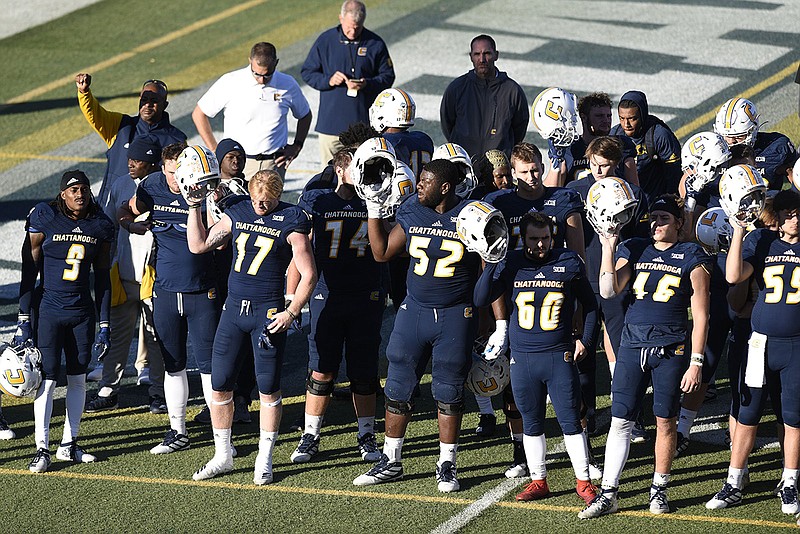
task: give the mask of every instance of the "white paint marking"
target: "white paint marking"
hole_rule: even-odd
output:
[[[507,479],[496,487],[486,493],[459,513],[455,515],[430,532],[433,534],[449,534],[457,532],[464,527],[472,520],[477,517],[486,509],[502,499],[505,495],[511,491],[519,485],[520,479]]]

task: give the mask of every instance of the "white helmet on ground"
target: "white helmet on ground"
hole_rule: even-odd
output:
[[[733,144],[745,143],[752,146],[755,142],[759,127],[759,117],[755,105],[749,100],[742,98],[734,98],[729,100],[721,106],[716,116],[714,127],[715,132],[725,137],[743,137],[742,141]]]
[[[367,140],[358,147],[352,159],[350,170],[350,176],[357,194],[362,200],[382,203],[387,199],[397,167],[397,160],[394,147],[382,137],[376,137]]]
[[[476,395],[484,397],[491,397],[503,391],[510,382],[510,366],[509,359],[506,353],[501,353],[496,359],[488,361],[481,356],[483,352],[486,339],[482,340],[476,340],[475,347],[472,354],[472,366],[468,374],[465,384],[468,390]]]
[[[207,209],[212,215],[214,221],[219,221],[227,206],[227,202],[234,196],[239,195],[248,195],[249,191],[236,177],[228,181],[221,181],[217,188],[215,193],[208,196],[206,200],[207,204]],[[215,200],[214,197],[218,192],[220,196],[219,200]]]
[[[397,167],[392,182],[388,197],[384,204],[384,208],[383,212],[386,217],[391,217],[399,206],[408,198],[417,192],[416,179],[411,168],[402,161],[397,161]]]
[[[408,93],[401,89],[391,88],[383,91],[378,95],[369,109],[369,118],[370,126],[379,133],[391,127],[398,128],[408,128],[414,125],[416,106],[414,101]]]
[[[469,194],[478,184],[477,178],[474,173],[470,156],[463,147],[455,143],[446,143],[435,148],[430,160],[446,159],[456,164],[464,178],[464,179],[457,184],[455,191],[459,197],[466,198]]]
[[[14,397],[34,396],[42,380],[41,363],[41,354],[38,349],[25,345],[18,346],[3,344],[0,356],[0,391]]]
[[[585,209],[588,220],[598,234],[604,236],[617,235],[624,225],[634,218],[638,202],[630,187],[625,181],[615,177],[598,179],[590,188],[587,194]]]
[[[478,253],[487,263],[498,263],[505,258],[508,247],[508,231],[505,220],[501,212],[489,203],[481,201],[472,201],[461,209],[457,217],[456,224],[457,233],[461,241],[469,251]]]
[[[554,145],[558,147],[568,147],[580,137],[581,124],[578,119],[577,106],[577,99],[575,95],[562,89],[551,87],[541,92],[534,101],[531,112],[531,118],[535,128],[543,138],[552,140]]]
[[[701,214],[696,223],[696,236],[698,241],[709,254],[717,254],[721,252],[726,252],[729,250],[733,231],[727,216],[722,208],[718,207],[708,209]]]
[[[700,132],[689,138],[683,146],[681,154],[681,162],[683,171],[693,171],[687,176],[685,184],[688,190],[699,192],[706,185],[712,182],[721,175],[731,158],[731,154],[727,144],[721,135],[713,132]]]
[[[747,164],[738,164],[726,170],[719,184],[720,204],[731,222],[735,222],[745,228],[756,221],[763,210],[766,198],[767,186],[758,170]]]
[[[177,158],[175,176],[183,196],[189,204],[196,204],[214,191],[219,183],[219,166],[215,153],[203,146],[196,145],[186,147]]]

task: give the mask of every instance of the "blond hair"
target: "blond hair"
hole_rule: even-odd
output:
[[[251,198],[258,196],[265,195],[272,199],[279,200],[282,194],[284,185],[280,176],[275,170],[260,170],[253,175],[249,181],[248,188]]]

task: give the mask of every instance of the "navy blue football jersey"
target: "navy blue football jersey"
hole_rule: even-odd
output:
[[[512,352],[570,351],[574,349],[572,333],[572,320],[575,310],[576,297],[585,305],[584,314],[596,309],[596,301],[587,279],[583,262],[578,254],[568,249],[552,249],[549,260],[539,265],[526,258],[523,251],[511,251],[497,269],[494,278],[502,282],[510,315],[509,326],[509,341]],[[593,325],[584,331],[584,339],[589,340],[593,335]]]
[[[36,205],[27,216],[26,229],[29,233],[43,233],[45,238],[42,244],[42,263],[40,273],[43,290],[42,303],[66,310],[79,310],[91,305],[90,280],[90,268],[99,251],[100,244],[114,241],[115,227],[105,214],[101,213],[82,219],[72,219],[59,212],[57,207],[45,202]]]
[[[751,321],[753,330],[768,336],[791,337],[800,335],[800,321],[798,317],[800,298],[800,244],[790,244],[780,239],[776,232],[765,229],[758,229],[748,234],[745,240],[743,250],[743,260],[751,264],[755,270],[753,274],[759,289],[758,297],[752,312]]]
[[[484,200],[490,203],[502,212],[509,230],[509,249],[518,250],[523,248],[523,241],[520,231],[519,223],[524,215],[530,211],[539,211],[551,217],[555,224],[555,232],[553,236],[553,248],[561,248],[565,246],[566,220],[573,213],[581,213],[583,209],[583,202],[577,193],[567,188],[545,186],[543,195],[535,200],[525,199],[518,195],[516,189],[498,190],[487,195]]]
[[[442,214],[433,209],[420,204],[417,196],[412,196],[399,207],[396,217],[397,223],[401,225],[406,235],[406,250],[411,257],[407,278],[407,291],[409,296],[423,306],[434,308],[454,306],[460,304],[471,304],[474,285],[476,281],[480,262],[479,256],[475,253],[468,252],[459,239],[456,230],[456,220],[460,211],[469,201],[463,200],[450,210]]]
[[[395,133],[385,133],[381,136],[391,143],[395,150],[396,155],[398,159],[409,165],[415,176],[418,176],[424,164],[430,161],[434,148],[432,139],[425,133],[421,131],[407,131]]]
[[[286,272],[292,257],[292,249],[286,238],[293,232],[308,234],[311,229],[311,221],[308,214],[297,206],[282,202],[271,212],[262,216],[256,214],[248,196],[241,196],[231,201],[224,214],[231,218],[232,237],[230,245],[233,249],[233,260],[228,282],[229,296],[258,303],[274,299],[278,295],[284,294]]]
[[[602,255],[602,244],[597,234],[586,216],[584,207],[582,215],[587,275],[594,290],[599,294],[599,277]],[[628,184],[638,202],[634,216],[620,231],[620,241],[636,237],[649,237],[649,217],[647,201],[644,194],[638,186],[632,184]],[[590,173],[587,177],[568,183],[567,188],[577,192],[584,204],[590,188],[596,181]]]
[[[151,213],[152,229],[155,245],[156,275],[155,286],[172,292],[193,292],[206,290],[214,286],[214,266],[213,253],[193,254],[189,251],[186,233],[186,223],[188,215],[188,204],[180,193],[173,193],[169,188],[163,173],[159,171],[150,175],[139,184],[136,193],[137,200],[141,201]],[[205,211],[203,206],[203,216],[205,219]]]
[[[373,291],[381,289],[383,266],[374,260],[369,243],[367,228],[367,214],[365,202],[357,196],[347,200],[340,197],[334,190],[315,189],[303,193],[299,200],[298,205],[311,215],[313,224],[313,246],[318,275],[318,287],[326,288],[330,291]]]
[[[758,132],[753,148],[755,155],[755,166],[768,184],[768,188],[774,190],[781,190],[787,174],[777,175],[778,167],[785,166],[791,167],[795,160],[795,147],[786,135],[776,132]]]
[[[565,162],[567,169],[567,173],[565,185],[588,176],[591,172],[588,158],[586,155],[587,144],[581,136],[568,149],[565,154]],[[630,158],[636,159],[637,155],[636,146],[627,135],[613,136],[622,143],[622,151],[623,157],[615,170],[615,176],[621,178],[625,178],[625,169],[624,162]]]
[[[699,265],[703,264],[710,273],[712,260],[698,243],[680,242],[665,250],[657,250],[649,238],[634,238],[619,244],[616,257],[627,259],[632,270],[631,289],[634,296],[626,314],[621,345],[629,347],[641,347],[662,346],[685,341],[688,327],[688,309],[693,290],[689,274]]]
[[[722,176],[718,176],[712,181],[707,184],[698,192],[692,194],[694,197],[698,206],[704,206],[706,209],[714,207],[720,207],[720,203],[719,184]]]

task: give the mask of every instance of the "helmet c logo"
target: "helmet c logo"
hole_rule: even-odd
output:
[[[5,370],[6,381],[7,380],[9,384],[14,385],[19,385],[24,384],[25,378],[22,373],[19,369],[15,370],[16,376],[12,375],[12,370]]]
[[[713,212],[708,215],[702,218],[701,220],[701,224],[704,225],[708,226],[712,226],[718,215],[718,213],[714,212]]]
[[[701,155],[704,151],[704,146],[701,142],[701,138],[696,138],[691,142],[689,146],[691,154],[695,156]]]
[[[563,109],[563,106],[556,106],[552,100],[548,100],[547,104],[545,108],[545,114],[549,117],[554,120],[560,120]]]

